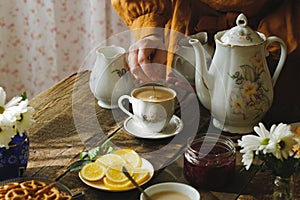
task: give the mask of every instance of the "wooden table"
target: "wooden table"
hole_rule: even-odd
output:
[[[119,109],[110,110],[100,108],[90,90],[88,84],[90,73],[89,71],[83,71],[72,75],[30,100],[30,105],[36,109],[35,116],[36,122],[29,131],[30,139],[30,155],[28,167],[25,176],[45,177],[61,182],[71,189],[73,193],[85,191],[85,199],[99,199],[108,200],[126,199],[130,200],[139,199],[139,191],[136,189],[124,192],[109,192],[97,190],[86,185],[78,178],[78,171],[70,172],[69,168],[70,164],[78,160],[80,152],[96,146],[100,144],[109,136],[115,135],[112,141],[113,144],[120,148],[128,147],[134,149],[147,159],[154,165],[155,171],[154,177],[147,183],[143,186],[144,188],[155,183],[171,181],[182,182],[187,183],[183,176],[182,169],[183,154],[186,139],[196,131],[199,135],[207,131],[210,121],[210,113],[200,105],[195,107],[191,113],[196,112],[200,113],[199,120],[196,116],[193,122],[184,122],[184,130],[177,136],[170,138],[159,140],[139,139],[127,133],[123,128],[123,122],[126,117]],[[201,196],[201,200],[220,199],[228,200],[233,199],[260,199],[270,199],[272,191],[272,182],[273,178],[266,172],[258,172],[252,169],[248,171],[241,170],[243,167],[241,163],[241,154],[237,152],[237,162],[235,176],[225,187],[215,191],[206,191],[199,188]],[[222,133],[235,141],[241,136]],[[186,93],[181,91],[180,96],[183,103],[188,96]],[[180,117],[182,109],[177,109],[176,114]],[[296,184],[295,191],[300,189],[299,184]],[[299,194],[296,192],[295,197],[300,198]],[[178,107],[184,108],[184,103]]]

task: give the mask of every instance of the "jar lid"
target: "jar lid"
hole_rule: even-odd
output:
[[[225,44],[237,45],[242,46],[248,46],[258,44],[264,41],[256,31],[247,26],[248,22],[246,16],[242,13],[237,17],[236,22],[237,26],[234,27],[224,33],[220,40],[222,42]]]

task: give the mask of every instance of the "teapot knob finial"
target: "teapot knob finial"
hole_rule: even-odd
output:
[[[242,13],[237,17],[236,22],[237,25],[242,27],[246,27],[248,23],[246,16]]]

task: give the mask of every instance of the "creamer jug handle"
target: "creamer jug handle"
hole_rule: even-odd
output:
[[[281,49],[280,58],[279,60],[276,68],[272,78],[272,83],[273,87],[274,87],[277,81],[279,74],[280,74],[283,67],[285,63],[287,55],[287,50],[286,45],[283,40],[275,36],[271,36],[267,38],[266,49],[271,43],[276,42],[278,42],[280,45]]]

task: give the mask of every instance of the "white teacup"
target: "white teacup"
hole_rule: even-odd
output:
[[[158,198],[163,199],[175,199],[173,200],[181,199],[200,200],[200,194],[196,189],[189,185],[183,183],[175,182],[166,182],[162,183],[159,183],[151,186],[145,189],[145,191],[151,198],[156,199]],[[146,200],[145,194],[141,193],[140,198],[140,200]]]
[[[161,132],[169,123],[174,113],[175,101],[176,93],[173,89],[162,86],[144,86],[135,89],[131,92],[131,96],[127,95],[124,95],[119,98],[118,103],[119,107],[137,123],[137,125],[141,126],[145,132],[153,133],[157,132]],[[122,103],[124,99],[128,99],[131,104],[132,104],[133,114],[124,107]]]

